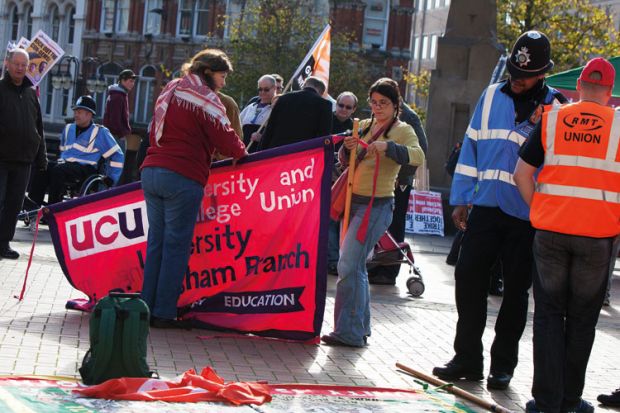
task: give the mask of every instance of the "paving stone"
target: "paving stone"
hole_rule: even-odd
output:
[[[222,333],[205,330],[180,331],[150,329],[148,362],[163,377],[172,378],[191,368],[199,369],[210,364],[225,380],[266,380],[273,383],[311,383],[408,388],[422,388],[412,378],[396,371],[395,361],[428,373],[434,366],[442,365],[451,359],[455,325],[457,320],[453,287],[453,268],[444,263],[452,239],[416,235],[412,245],[417,265],[422,269],[426,290],[422,299],[408,296],[405,284],[408,277],[407,268],[403,265],[396,287],[371,286],[372,335],[366,348],[358,349],[298,344],[258,338],[217,337]],[[63,309],[66,300],[84,296],[68,284],[56,260],[47,229],[42,229],[35,253],[24,300],[19,301],[12,297],[21,291],[26,265],[25,257],[17,261],[0,260],[0,273],[4,277],[0,289],[0,374],[24,375],[29,374],[54,374],[79,378],[77,370],[89,345],[88,315]],[[602,310],[587,375],[583,397],[595,403],[597,394],[615,389],[620,381],[620,321],[617,316],[620,302],[620,276],[614,276],[612,306]],[[475,394],[520,412],[530,396],[532,369],[532,300],[530,312],[520,348],[520,361],[510,388],[505,391],[488,391],[484,380],[476,383],[460,382],[456,384]],[[493,297],[489,299],[489,315],[483,341],[487,369],[494,324],[501,299]],[[335,277],[328,277],[328,293],[322,333],[332,332],[335,283]],[[12,246],[25,256],[29,251],[32,234],[26,228],[19,228]]]

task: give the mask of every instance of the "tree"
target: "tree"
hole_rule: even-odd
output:
[[[528,30],[538,30],[544,33],[549,37],[552,47],[552,59],[556,65],[554,71],[561,71],[585,64],[591,58],[598,55],[606,57],[612,57],[618,53],[618,32],[614,27],[613,19],[608,9],[597,7],[587,0],[498,0],[497,4],[498,18],[498,40],[509,52],[519,35]]]
[[[256,95],[256,82],[262,74],[279,73],[287,82],[323,29],[329,20],[326,13],[318,13],[314,6],[315,2],[306,0],[256,0],[244,2],[240,16],[230,20],[230,43],[227,47],[227,52],[232,59],[235,70],[227,81],[225,92],[231,95],[242,105],[250,98]],[[359,97],[359,93],[366,90],[370,84],[368,65],[363,62],[363,58],[354,49],[351,36],[345,33],[332,33],[329,90],[333,96],[345,90],[353,91]]]
[[[425,123],[428,102],[427,99],[429,94],[431,73],[429,70],[423,70],[418,74],[409,72],[404,74],[404,79],[407,84],[411,86],[416,97],[416,102],[421,103],[418,105],[415,103],[410,104],[410,107],[417,112],[423,124]]]

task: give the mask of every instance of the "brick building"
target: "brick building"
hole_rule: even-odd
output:
[[[106,95],[102,86],[95,88],[95,83],[86,81],[97,79],[108,85],[115,82],[117,74],[124,68],[132,68],[140,77],[129,99],[133,125],[140,129],[144,128],[151,118],[154,102],[163,84],[177,73],[182,63],[202,47],[207,46],[226,48],[230,23],[241,16],[245,7],[255,0],[75,0],[9,0],[0,3],[0,44],[6,44],[8,40],[17,40],[22,36],[29,38],[40,28],[51,35],[69,55],[77,56],[74,61],[65,60],[53,73],[66,73],[78,78],[76,86],[77,90],[52,88],[51,75],[41,87],[41,99],[46,125],[54,131],[71,113],[70,107],[75,95],[89,90],[95,95],[101,117]],[[346,1],[308,0],[308,5],[331,21],[334,31],[343,30],[356,33],[356,43],[352,46],[364,54],[370,64],[383,69],[384,74],[402,80],[402,67],[407,68],[411,54],[411,35],[414,0],[356,0]]]

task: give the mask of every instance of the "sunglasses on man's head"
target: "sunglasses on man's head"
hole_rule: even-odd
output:
[[[341,103],[337,103],[338,107],[342,108],[346,108],[347,110],[351,110],[355,107],[347,105]]]
[[[271,87],[267,88],[262,88],[260,87],[256,90],[258,90],[258,93],[263,92],[268,92],[272,89]]]

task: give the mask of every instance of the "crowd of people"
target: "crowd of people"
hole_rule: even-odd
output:
[[[580,101],[568,104],[563,94],[545,84],[545,76],[553,67],[550,42],[542,32],[528,31],[517,39],[507,63],[508,79],[489,86],[481,95],[466,133],[454,171],[450,200],[454,224],[463,236],[454,256],[457,320],[453,358],[432,373],[445,381],[484,379],[482,336],[486,326],[490,273],[497,261],[502,265],[503,297],[495,327],[487,385],[490,389],[507,389],[518,362],[519,342],[526,325],[529,289],[534,284],[534,379],[527,412],[593,412],[593,406],[581,398],[598,316],[604,301],[620,233],[619,139],[620,111],[607,107],[616,76],[612,65],[602,57],[589,61],[578,82]],[[149,225],[142,297],[151,310],[152,328],[187,328],[187,324],[177,319],[177,303],[190,252],[193,221],[186,218],[197,214],[213,159],[232,158],[234,163],[252,152],[296,143],[307,139],[351,131],[359,98],[347,90],[338,95],[334,105],[326,98],[326,83],[318,77],[308,77],[301,90],[282,94],[282,76],[267,73],[257,80],[257,94],[241,111],[235,100],[221,92],[234,65],[222,50],[204,48],[182,67],[182,76],[168,83],[157,98],[150,127],[149,148],[140,169]],[[404,221],[416,166],[423,164],[428,143],[418,115],[403,103],[397,82],[381,77],[367,91],[371,118],[360,121],[360,138],[348,135],[336,150],[340,167],[346,167],[352,155],[356,162],[349,230],[340,238],[339,222],[330,222],[327,271],[337,276],[333,331],[320,338],[328,346],[365,347],[371,334],[369,283],[394,285],[398,270],[368,275],[365,260],[381,236],[389,229],[398,242],[404,240]],[[109,88],[103,125],[93,123],[97,103],[89,96],[81,96],[73,107],[75,121],[62,131],[60,162],[48,168],[40,109],[35,90],[24,77],[30,59],[26,52],[18,48],[8,53],[7,72],[0,86],[0,258],[17,259],[20,255],[9,246],[33,169],[30,198],[38,204],[61,202],[66,181],[86,178],[105,164],[105,174],[113,184],[135,181],[138,145],[132,141],[127,97],[135,83],[136,75],[130,70],[121,71],[117,83]],[[620,403],[617,392],[598,400],[609,404]],[[586,133],[597,129],[596,139]],[[341,169],[334,164],[334,178]]]

